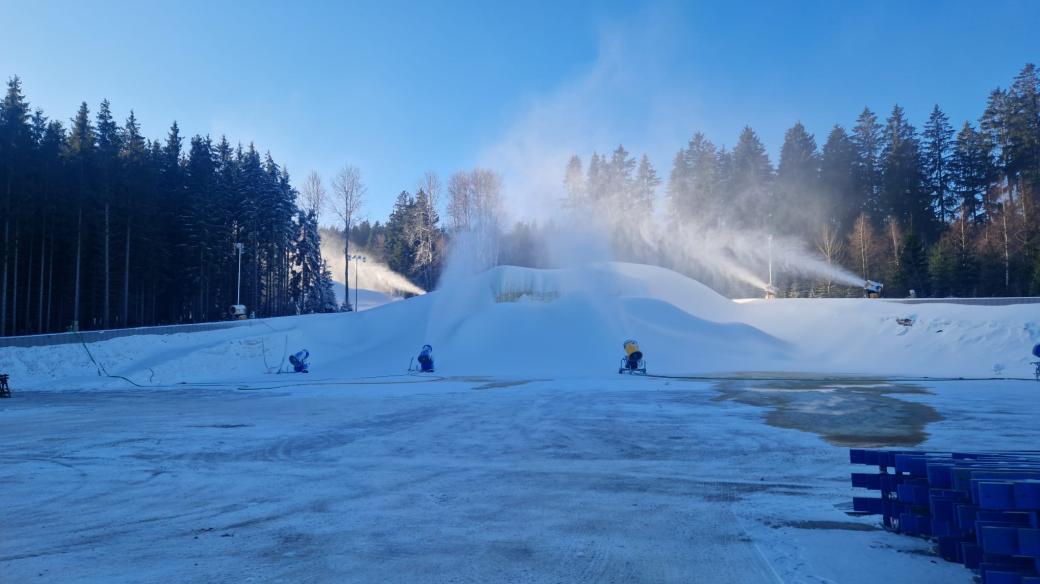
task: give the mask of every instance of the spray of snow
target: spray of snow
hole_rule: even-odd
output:
[[[424,290],[376,259],[374,255],[367,250],[360,248],[350,253],[366,256],[366,262],[353,261],[350,266],[350,280],[347,287],[380,292],[393,296],[425,294]],[[342,238],[326,235],[322,238],[321,253],[332,272],[334,281],[344,284],[344,259]]]
[[[863,279],[823,259],[811,249],[808,241],[774,234],[770,254],[769,234],[760,231],[722,227],[723,222],[708,214],[676,226],[666,214],[664,197],[656,197],[657,216],[634,222],[622,206],[607,202],[575,214],[561,211],[560,202],[564,200],[563,177],[569,156],[579,154],[586,163],[591,152],[609,153],[621,141],[636,155],[645,151],[656,163],[660,175],[676,150],[707,119],[696,100],[697,88],[674,80],[662,63],[684,60],[683,41],[673,27],[674,17],[666,8],[648,10],[628,23],[602,30],[597,58],[587,69],[542,98],[530,101],[506,132],[482,155],[482,164],[502,172],[506,208],[514,218],[542,224],[555,223],[545,251],[545,266],[571,267],[594,261],[631,260],[668,266],[689,274],[745,284],[760,290],[767,286],[771,258],[774,275],[811,277],[857,288],[863,286]],[[646,258],[616,253],[618,241],[638,242]]]

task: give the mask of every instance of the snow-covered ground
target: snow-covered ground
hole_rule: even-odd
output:
[[[816,301],[788,300],[739,304],[724,298],[699,283],[668,270],[643,265],[612,263],[567,270],[539,270],[505,267],[451,283],[436,292],[358,312],[281,318],[246,327],[187,334],[124,337],[86,345],[0,349],[0,369],[10,373],[22,388],[125,387],[125,380],[99,376],[101,370],[145,386],[232,380],[252,383],[286,366],[286,356],[304,347],[311,351],[314,374],[337,378],[400,373],[425,342],[433,345],[439,371],[454,375],[524,375],[558,377],[597,375],[617,368],[624,338],[640,340],[651,372],[683,375],[743,371],[788,371],[928,377],[1032,377],[1030,348],[1040,341],[1040,313],[1036,305],[972,306],[949,304],[907,305],[861,299]],[[913,327],[898,325],[898,318],[911,318]]]
[[[364,289],[356,289],[352,287],[350,290],[350,303],[357,310],[367,310],[381,306],[402,299],[402,297],[392,295],[386,292]],[[333,288],[335,295],[337,306],[342,305],[346,292],[345,286],[339,282],[333,282]]]
[[[929,543],[880,531],[874,519],[852,517],[847,445],[914,445],[930,449],[1035,449],[1040,437],[1040,384],[1030,381],[940,381],[926,377],[1026,377],[1029,348],[1040,339],[1036,306],[902,305],[862,300],[732,303],[689,279],[663,269],[629,264],[602,264],[554,272],[503,267],[425,295],[357,313],[283,318],[250,326],[188,334],[128,337],[83,345],[0,349],[0,371],[11,372],[15,399],[0,401],[0,490],[0,581],[23,582],[877,582],[971,582],[971,572],[930,555]],[[622,339],[640,340],[651,372],[684,376],[731,372],[712,380],[617,376]],[[410,359],[426,341],[434,345],[438,376],[402,375]],[[283,374],[285,355],[302,347],[312,351],[312,374]]]
[[[4,582],[840,582],[970,583],[970,571],[932,557],[927,542],[880,531],[874,519],[847,517],[851,499],[846,448],[829,444],[810,431],[774,427],[762,422],[769,409],[720,399],[711,383],[605,376],[541,382],[515,378],[422,379],[406,376],[345,382],[284,378],[247,392],[228,387],[21,392],[0,403],[4,441],[0,462],[4,502],[0,510],[0,570]],[[932,405],[945,419],[930,426],[924,449],[1025,448],[1040,440],[1034,382],[936,382],[912,401]],[[815,392],[832,406],[835,390]]]

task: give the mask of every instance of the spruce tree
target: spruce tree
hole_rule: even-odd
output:
[[[733,226],[760,228],[768,228],[772,226],[772,213],[774,209],[773,188],[773,170],[763,145],[754,131],[749,127],[745,126],[731,155],[730,181],[729,186],[732,202],[725,209]]]
[[[847,233],[851,228],[862,207],[857,180],[857,155],[855,146],[849,136],[841,126],[835,125],[830,132],[822,150],[820,165],[820,184],[824,200],[829,210],[828,216],[836,225],[841,233]]]
[[[882,153],[882,196],[883,210],[897,219],[903,227],[917,233],[919,237],[926,241],[934,235],[936,227],[936,218],[924,184],[924,177],[919,142],[916,131],[906,119],[903,109],[897,105],[886,122],[884,133],[884,147]]]
[[[877,117],[869,108],[865,108],[859,116],[853,129],[851,139],[856,149],[857,159],[857,180],[859,187],[861,199],[860,210],[867,213],[875,225],[879,225],[885,214],[883,208],[881,197],[882,187],[882,169],[881,162],[883,146],[883,136],[882,127],[878,121]]]
[[[996,172],[992,159],[990,144],[983,135],[976,131],[969,122],[965,122],[955,140],[950,165],[954,192],[957,198],[961,216],[976,222],[985,221],[992,204],[989,198],[989,191]]]
[[[829,210],[822,200],[819,186],[820,174],[820,160],[815,139],[800,122],[786,131],[776,175],[774,216],[777,231],[798,234],[814,232],[828,220]]]
[[[6,93],[0,109],[0,182],[0,211],[3,215],[1,254],[3,266],[0,272],[0,336],[17,332],[15,324],[8,326],[9,278],[13,270],[15,283],[17,280],[17,235],[20,226],[19,221],[24,212],[19,194],[23,192],[27,179],[25,172],[28,167],[28,156],[31,149],[31,129],[29,123],[30,114],[29,105],[22,93],[20,80],[16,75],[8,81]],[[15,299],[10,311],[12,321],[16,324],[18,307]],[[16,299],[17,289],[16,284],[14,294]]]
[[[924,128],[922,135],[922,155],[924,164],[926,185],[934,208],[939,220],[944,223],[950,222],[955,218],[957,204],[955,194],[951,186],[952,177],[950,159],[950,155],[953,145],[953,129],[950,125],[948,117],[935,105]]]
[[[661,184],[661,180],[648,157],[644,154],[641,158],[636,172],[633,191],[635,202],[644,217],[649,217],[653,215],[654,201],[657,187]]]

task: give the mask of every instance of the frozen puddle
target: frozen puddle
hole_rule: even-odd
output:
[[[778,379],[756,380],[751,378],[719,381],[716,385],[722,400],[733,400],[745,404],[770,408],[765,421],[771,425],[817,433],[831,444],[849,447],[910,447],[920,445],[927,437],[926,426],[943,418],[932,406],[915,401],[907,401],[901,396],[921,396],[929,393],[924,387],[907,383],[890,383],[880,379],[842,379],[838,381],[805,379]]]
[[[645,582],[650,583],[877,582],[911,574],[920,583],[969,583],[971,572],[932,557],[929,543],[883,532],[873,519],[846,516],[851,498],[847,449],[827,443],[805,428],[838,442],[876,424],[901,428],[892,437],[922,436],[913,416],[936,419],[925,447],[965,447],[982,437],[1008,448],[1035,446],[1038,430],[1017,422],[1037,414],[1037,405],[1004,410],[993,407],[1030,386],[1004,385],[994,388],[939,384],[929,389],[847,382],[819,391],[793,380],[758,391],[751,380],[717,388],[713,383],[606,376],[563,380],[454,378],[398,383],[339,385],[329,382],[238,391],[234,387],[22,392],[0,403],[4,442],[0,454],[0,571],[5,582]],[[992,428],[1018,428],[1018,436],[999,440]],[[821,433],[829,409],[842,422]]]

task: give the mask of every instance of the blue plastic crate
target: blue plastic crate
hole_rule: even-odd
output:
[[[1031,510],[1040,510],[1040,480],[1027,479],[1015,482],[1013,488],[1016,509]]]
[[[1030,528],[1018,528],[1018,537],[1019,555],[1028,556],[1035,558],[1040,558],[1040,529]]]
[[[1018,528],[1011,526],[980,525],[977,534],[977,541],[986,554],[1009,555],[1017,555],[1018,549]]]

